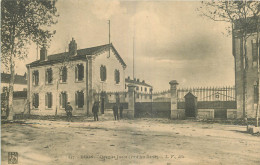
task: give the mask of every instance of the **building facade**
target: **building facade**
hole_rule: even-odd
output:
[[[242,118],[246,116],[249,118],[255,118],[258,99],[259,95],[258,86],[259,82],[258,81],[258,77],[257,73],[258,67],[258,59],[259,61],[257,46],[257,37],[256,30],[254,29],[249,33],[246,42],[247,42],[246,49],[247,57],[247,61],[248,67],[246,73],[244,71],[245,66],[245,62],[243,56],[245,49],[244,45],[245,41],[243,41],[243,39],[240,34],[242,34],[241,33],[236,25],[234,30],[233,37],[233,53],[235,65],[235,84],[236,90],[237,112],[237,116],[238,118]]]
[[[131,80],[129,76],[125,79],[125,90],[128,90],[127,86],[130,84],[132,84],[136,86],[135,91],[135,101],[138,102],[151,102],[152,100],[152,95],[153,87],[145,82],[145,80],[140,81],[140,79],[135,79],[137,78],[132,79]]]
[[[47,50],[44,46],[40,52],[40,60],[35,61],[27,65],[28,75],[28,99],[30,103],[30,113],[34,115],[60,115],[65,114],[65,107],[67,102],[70,102],[73,108],[73,115],[83,115],[92,113],[91,111],[93,102],[102,100],[100,95],[95,93],[105,93],[109,91],[124,91],[124,83],[125,85],[124,74],[126,65],[112,44],[110,44],[94,47],[77,50],[77,46],[76,42],[73,38],[69,45],[69,51],[57,54],[47,56]]]
[[[27,81],[26,74],[22,75],[17,75],[16,73],[14,83],[14,91],[26,91],[27,89]],[[1,92],[4,93],[4,92],[8,92],[9,86],[11,75],[6,73],[1,73]]]

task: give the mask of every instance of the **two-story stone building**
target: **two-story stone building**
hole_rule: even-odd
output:
[[[65,107],[67,102],[70,102],[74,110],[73,115],[82,115],[91,113],[92,105],[94,101],[100,101],[100,98],[94,97],[95,93],[116,92],[123,92],[125,87],[125,72],[126,64],[112,44],[103,45],[94,47],[77,50],[77,46],[76,42],[73,38],[69,45],[69,51],[57,54],[47,56],[47,50],[45,47],[41,48],[40,55],[40,60],[35,61],[27,65],[28,75],[28,99],[30,103],[30,113],[34,115],[53,115],[57,114],[60,115],[65,114]]]
[[[248,30],[246,50],[244,46],[245,41],[242,37],[242,33],[237,22],[235,25],[233,36],[233,53],[235,64],[235,85],[236,89],[237,111],[237,117],[242,118],[246,116],[249,118],[255,118],[256,114],[257,103],[259,98],[259,91],[258,87],[259,85],[257,72],[258,68],[258,63],[259,57],[257,47],[257,37],[256,28],[252,27]],[[247,54],[247,64],[248,68],[245,74],[244,70],[245,66],[244,53],[245,49]]]

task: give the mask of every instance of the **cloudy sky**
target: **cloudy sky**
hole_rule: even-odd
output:
[[[231,37],[224,35],[227,24],[220,22],[215,22],[200,16],[196,9],[200,6],[200,2],[190,1],[185,2],[177,1],[139,1],[97,0],[93,1],[83,0],[59,0],[57,6],[60,15],[58,24],[53,27],[57,32],[52,41],[48,54],[52,54],[62,52],[68,48],[68,44],[73,36],[76,40],[79,49],[100,45],[108,43],[108,24],[107,20],[111,20],[111,41],[128,66],[126,70],[126,75],[132,76],[133,63],[132,59],[133,51],[133,36],[135,36],[135,77],[144,80],[154,86],[155,91],[159,91],[169,89],[169,81],[175,79],[184,87],[218,86],[229,85],[234,85],[234,61],[231,50]],[[30,51],[28,59],[24,62],[19,62],[16,69],[18,73],[22,74],[25,70],[24,64],[36,60],[36,47],[32,45]]]

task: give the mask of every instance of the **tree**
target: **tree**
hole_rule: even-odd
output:
[[[253,34],[255,29],[257,29],[257,46],[259,50],[259,43],[258,45],[259,39],[258,35],[259,23],[259,18],[260,2],[256,1],[250,1],[246,0],[242,1],[233,1],[227,0],[229,1],[218,1],[202,2],[202,6],[199,10],[203,16],[205,16],[215,21],[222,21],[229,22],[230,26],[227,28],[228,34],[232,34],[232,37],[238,36],[243,42],[242,54],[243,84],[243,116],[247,124],[247,96],[248,98],[247,91],[247,78],[248,66],[247,43],[247,39]],[[259,102],[257,108],[256,113],[256,117],[257,125],[258,127],[258,114]],[[259,73],[259,59],[257,64],[258,64],[258,77],[260,77]],[[258,60],[259,58],[259,51],[257,52]]]
[[[56,4],[57,0],[2,0],[1,5],[1,40],[2,62],[11,73],[11,77],[9,85],[9,96],[8,100],[9,104],[8,107],[9,111],[8,120],[13,120],[13,108],[12,104],[13,100],[13,91],[15,71],[15,61],[19,59],[24,59],[27,55],[28,45],[32,42],[36,43],[40,45],[47,44],[49,43],[51,38],[55,31],[49,31],[48,28],[52,25],[57,23],[57,19],[58,15],[57,13]]]

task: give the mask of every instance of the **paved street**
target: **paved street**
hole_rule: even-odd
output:
[[[29,120],[22,124],[14,123],[2,124],[2,164],[7,164],[7,158],[8,152],[18,152],[19,156],[18,160],[19,164],[26,165],[50,164],[53,165],[60,164],[65,165],[78,164],[166,164],[164,165],[181,164],[188,165],[193,164],[197,165],[240,164],[256,165],[260,164],[260,137],[245,133],[245,126],[240,126],[202,123],[193,121],[174,121],[166,119],[150,119],[122,120],[118,121],[106,120],[94,122],[89,118],[84,122],[75,122],[69,123],[65,121]]]

